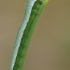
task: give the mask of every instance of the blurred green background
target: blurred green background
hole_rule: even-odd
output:
[[[49,0],[49,2],[45,8],[39,20],[34,32],[30,45],[29,49],[25,63],[24,70],[70,70],[70,0]],[[16,37],[18,29],[22,21],[24,15],[25,9],[27,2],[27,0],[0,0],[0,70],[9,70],[10,62],[12,54],[13,48],[14,48],[14,44]]]

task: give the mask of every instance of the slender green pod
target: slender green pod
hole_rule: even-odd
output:
[[[29,1],[26,8],[24,18],[18,32],[15,44],[13,54],[11,63],[10,70],[22,70],[23,65],[25,60],[29,45],[33,32],[36,24],[40,16],[40,15],[42,12],[44,8],[48,1],[49,0],[43,0],[45,1],[39,0],[29,0]]]

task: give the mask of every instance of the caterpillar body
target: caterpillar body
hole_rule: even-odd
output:
[[[18,32],[16,40],[14,47],[14,49],[11,63],[10,70],[22,70],[22,69],[26,55],[28,48],[31,37],[35,26],[40,14],[41,14],[42,11],[44,7],[48,1],[49,0],[45,0],[44,2],[41,0],[29,0],[29,1],[26,8],[24,18]]]

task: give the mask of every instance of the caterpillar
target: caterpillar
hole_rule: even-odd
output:
[[[43,1],[41,0],[29,0],[29,1],[26,8],[24,18],[18,32],[16,40],[14,47],[13,56],[12,55],[12,60],[10,68],[10,70],[22,70],[22,69],[26,55],[28,48],[31,37],[34,30],[34,28],[41,13],[44,7],[48,1],[48,0]]]

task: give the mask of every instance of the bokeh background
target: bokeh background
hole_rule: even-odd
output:
[[[33,35],[29,48],[27,56],[24,67],[24,70],[70,70],[70,0],[49,0],[49,2],[45,8],[38,22],[38,24],[37,24],[34,32]],[[14,48],[14,44],[16,37],[18,29],[22,21],[24,15],[25,9],[27,2],[27,0],[0,0],[0,70],[9,70],[10,63],[13,49]]]

